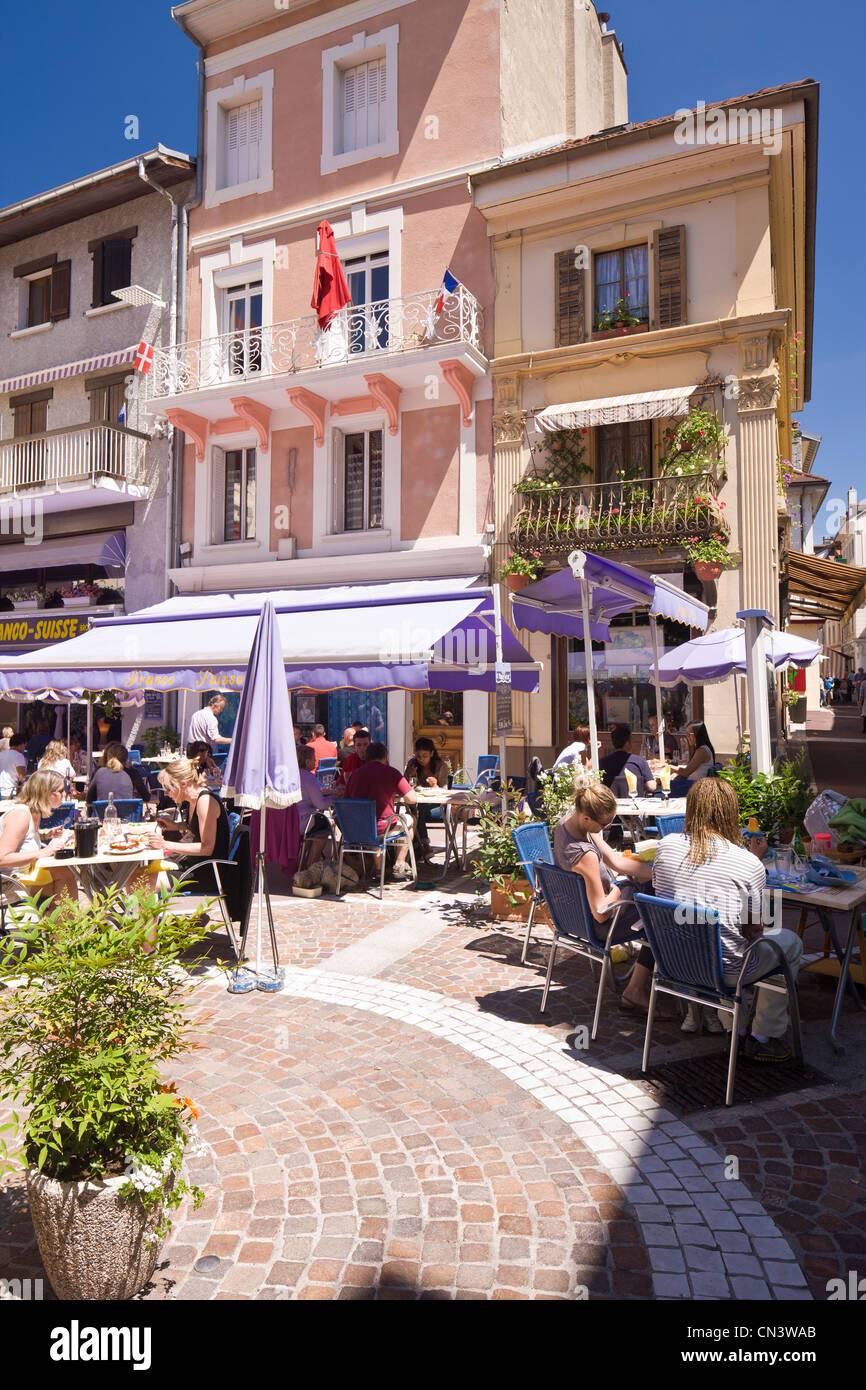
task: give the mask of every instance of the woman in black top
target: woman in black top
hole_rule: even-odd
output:
[[[181,757],[168,764],[158,778],[167,794],[185,816],[192,839],[182,841],[182,855],[177,855],[177,843],[167,840],[164,833],[171,835],[174,823],[159,818],[160,831],[149,837],[149,845],[174,861],[183,872],[193,867],[197,871],[184,881],[195,884],[203,894],[214,894],[217,888],[214,872],[199,861],[227,859],[230,845],[230,828],[225,805],[219,796],[205,786],[205,777],[189,758]],[[237,909],[238,876],[230,870],[220,868],[220,875],[225,889],[233,919],[239,916]]]

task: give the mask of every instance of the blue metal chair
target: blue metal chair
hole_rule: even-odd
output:
[[[241,837],[241,814],[231,811],[228,815],[229,827],[229,846],[226,859],[201,859],[198,864],[191,866],[176,876],[173,881],[175,890],[203,867],[210,867],[213,872],[216,892],[208,897],[208,901],[215,899],[219,904],[222,918],[237,961],[240,961],[239,946],[228,905],[227,893],[220,874],[220,868],[232,867],[237,869],[237,855]],[[199,896],[199,892],[187,892],[181,889],[179,897]],[[197,890],[201,885],[195,885]]]
[[[386,849],[401,842],[408,844],[413,880],[417,878],[417,870],[412,843],[412,835],[397,815],[391,817],[384,833],[379,833],[377,827],[376,805],[372,800],[343,798],[334,802],[333,811],[341,837],[338,856],[336,894],[340,894],[343,856],[347,853],[379,853],[381,857],[381,868],[379,898],[383,898],[386,863]]]
[[[657,993],[666,993],[690,1003],[709,1005],[732,1015],[732,1024],[725,1105],[732,1105],[735,1078],[740,1015],[744,988],[757,987],[788,994],[796,1056],[802,1062],[802,1042],[797,994],[788,963],[780,946],[771,936],[763,936],[745,949],[737,981],[731,985],[724,981],[719,913],[716,909],[691,906],[644,894],[636,894],[635,899],[655,961],[641,1070],[647,1072]],[[763,975],[745,982],[745,978],[756,950],[762,943],[772,946],[779,962],[768,968]],[[773,984],[766,978],[781,973],[785,978],[785,986]]]
[[[660,837],[676,833],[683,833],[685,825],[685,815],[669,814],[667,815],[656,815],[656,823]]]
[[[499,771],[499,754],[495,755],[479,755],[477,773],[474,785],[476,788],[482,786],[490,788]]]
[[[61,826],[66,827],[73,825],[76,808],[76,804],[72,802],[63,802],[56,810],[41,818],[40,825],[40,830],[47,830]]]
[[[114,798],[114,804],[121,821],[137,822],[142,820],[143,808],[143,802],[141,798]],[[96,814],[101,822],[108,804],[107,800],[92,802],[91,811]]]
[[[331,767],[324,767],[321,761],[316,771],[315,775],[319,784],[323,791],[329,791],[333,789],[336,784],[338,774],[336,767],[336,759]]]
[[[609,921],[596,923],[590,908],[582,875],[540,861],[535,863],[535,875],[554,925],[554,934],[541,1004],[541,1012],[545,1013],[552,974],[558,949],[562,947],[599,963],[601,968],[591,1035],[595,1039],[599,1020],[606,975],[610,975],[612,987],[616,988],[611,962],[612,940],[621,904],[614,905]],[[606,928],[606,936],[600,935]]]
[[[127,750],[127,754],[128,762],[140,765],[142,761],[141,752],[139,749],[133,748]]]
[[[317,766],[317,772],[322,771],[336,771],[337,767],[337,758],[328,758],[326,759],[319,759]]]
[[[546,824],[540,821],[531,821],[512,829],[511,834],[520,859],[520,863],[532,889],[532,898],[520,963],[525,963],[536,910],[539,903],[545,901],[536,881],[534,869],[539,862],[553,864],[553,852]]]

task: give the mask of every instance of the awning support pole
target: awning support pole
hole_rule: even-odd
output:
[[[501,598],[500,585],[494,582],[491,587],[493,596],[496,652],[496,664],[502,664],[503,660]],[[501,797],[501,811],[504,817],[508,809],[508,801],[506,789],[507,779],[507,748],[506,737],[505,733],[498,733],[498,745]]]
[[[665,723],[663,713],[659,671],[659,658],[657,620],[655,615],[651,614],[650,621],[653,656],[655,694],[656,702],[656,711],[658,731],[658,754],[661,762],[665,763],[664,734]]]
[[[588,586],[584,578],[586,556],[584,551],[576,550],[568,556],[568,562],[575,578],[580,581],[581,591],[581,607],[583,630],[583,640],[588,710],[588,722],[590,734],[591,764],[593,771],[597,773],[599,769],[599,755],[594,690],[594,678],[592,660],[592,642],[590,630],[590,610]]]

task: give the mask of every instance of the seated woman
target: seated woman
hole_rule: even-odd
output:
[[[299,830],[302,841],[306,835],[309,842],[309,850],[304,857],[304,866],[308,867],[322,858],[325,847],[325,837],[330,833],[330,824],[323,812],[333,805],[333,795],[324,791],[315,775],[316,755],[313,747],[303,746],[297,750],[301,797],[298,803]]]
[[[675,769],[675,776],[683,778],[693,783],[707,776],[713,771],[716,759],[715,752],[704,723],[700,721],[693,721],[687,726],[686,735],[688,740],[689,758],[686,764]]]
[[[59,773],[49,770],[32,774],[0,821],[0,872],[13,875],[22,883],[24,894],[33,894],[52,906],[62,897],[77,901],[78,887],[73,871],[51,859],[50,851],[43,849],[39,834],[40,819],[58,809],[63,800],[64,782]],[[68,838],[68,833],[60,831],[54,837],[59,840]]]
[[[640,918],[633,901],[634,886],[630,884],[619,887],[613,883],[612,873],[625,874],[642,884],[652,878],[652,867],[638,860],[619,855],[605,842],[602,831],[615,819],[616,799],[611,789],[601,785],[590,773],[579,773],[575,779],[575,810],[558,822],[554,834],[554,862],[561,868],[580,874],[584,880],[590,909],[595,920],[600,925],[599,938],[603,941],[606,934],[604,927],[615,905],[622,902],[613,938],[615,942],[628,941],[640,928]],[[621,997],[621,1007],[630,1012],[647,1013],[649,1002],[650,983],[654,962],[649,947],[642,945],[627,985]],[[669,1019],[672,1015],[659,1014],[657,1008],[656,1017]]]
[[[438,754],[432,739],[421,736],[415,742],[413,755],[408,761],[404,775],[411,786],[447,788],[451,767],[449,761]],[[426,860],[431,852],[427,826],[432,808],[419,803],[417,807],[415,848],[417,855]]]
[[[52,770],[58,772],[63,779],[67,790],[71,789],[72,780],[75,775],[75,769],[73,764],[67,756],[66,746],[62,741],[53,740],[47,747],[38,765],[38,770],[43,771]]]
[[[230,827],[225,805],[219,795],[205,786],[205,777],[196,764],[186,757],[179,757],[170,763],[160,772],[158,780],[179,811],[183,823],[172,822],[160,816],[158,830],[148,837],[149,846],[172,860],[182,873],[193,867],[196,871],[184,880],[185,884],[193,883],[203,895],[213,895],[217,889],[213,870],[206,868],[202,860],[226,860],[230,845]],[[237,897],[237,874],[220,869],[221,876],[234,921],[239,917]],[[150,870],[151,874],[160,871],[161,866],[158,861]],[[179,849],[177,835],[183,836]]]
[[[630,752],[631,730],[625,725],[616,725],[611,735],[614,751],[600,761],[599,768],[604,777],[605,784],[611,787],[615,797],[626,797],[630,794],[625,774],[626,769],[634,775],[637,784],[635,795],[642,796],[647,793],[651,794],[656,788],[656,782],[648,763],[640,756]]]
[[[665,836],[657,847],[653,871],[654,886],[658,896],[697,907],[718,909],[720,920],[723,976],[728,983],[736,982],[747,945],[763,933],[766,872],[759,856],[767,842],[751,841],[748,849],[742,846],[738,797],[734,789],[726,780],[698,780],[687,795],[684,833]],[[788,1022],[786,994],[759,989],[751,1036],[745,1039],[745,1056],[757,1062],[783,1062],[791,1056],[784,1039]],[[781,947],[795,979],[803,946],[797,934],[774,923],[771,937]],[[774,950],[762,944],[756,952],[747,979],[759,976],[778,959]],[[698,1025],[694,1015],[689,1015],[695,1022],[684,1030],[695,1031]],[[784,984],[782,976],[773,976],[773,984]]]
[[[97,768],[85,793],[85,799],[88,807],[95,801],[107,801],[109,793],[113,794],[115,800],[141,798],[146,804],[151,798],[151,794],[138,768],[128,763],[128,752],[124,745],[118,742],[108,743],[105,749],[101,766]]]
[[[204,741],[196,741],[188,745],[187,752],[189,758],[197,764],[199,770],[205,778],[205,784],[209,790],[218,790],[223,784],[223,776],[213,757],[210,745]]]

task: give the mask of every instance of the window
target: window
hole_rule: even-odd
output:
[[[47,405],[53,394],[53,388],[48,388],[25,397],[13,398],[10,403],[13,411],[13,437],[25,441],[16,446],[13,452],[13,486],[37,485],[46,482],[46,440],[32,436],[44,435],[47,430]]]
[[[256,448],[247,448],[225,451],[223,542],[229,542],[255,539],[256,479]]]
[[[346,153],[378,145],[384,138],[386,127],[387,72],[386,59],[382,57],[341,71],[340,81],[341,93],[341,153]]]
[[[599,427],[597,437],[597,481],[601,483],[616,483],[622,474],[626,479],[650,477],[652,473],[652,421],[633,421]]]
[[[260,97],[253,102],[231,107],[223,111],[223,134],[222,167],[219,188],[228,188],[258,180],[260,175],[262,132],[262,101]]]
[[[272,145],[274,71],[268,70],[248,79],[242,73],[235,77],[230,86],[208,90],[206,100],[205,154],[204,163],[205,185],[205,206],[210,207],[235,198],[273,190]]]
[[[349,309],[349,343],[351,352],[360,352],[376,346],[386,348],[388,343],[389,263],[387,251],[346,260],[344,266],[353,306],[365,306],[360,313],[354,308]]]
[[[323,51],[323,142],[321,171],[324,175],[359,161],[399,154],[399,133],[397,127],[397,60],[399,25],[393,25],[372,35],[358,33],[346,44]]]
[[[243,376],[261,371],[262,283],[260,279],[223,290],[223,318],[222,333],[232,336],[226,339],[226,374],[234,376]]]
[[[31,399],[17,403],[13,403],[13,435],[17,438],[43,433],[47,430],[47,408],[48,400],[44,397],[40,399]]]
[[[90,397],[90,423],[99,424],[124,425],[126,421],[126,377],[86,387]]]
[[[93,257],[92,308],[120,304],[113,296],[114,290],[124,288],[132,284],[132,243],[138,233],[137,226],[116,231],[111,237],[91,241],[87,246]]]
[[[13,277],[19,280],[19,302],[17,331],[23,331],[70,317],[70,298],[71,264],[69,260],[59,262],[55,253],[13,268]]]
[[[642,323],[649,323],[648,246],[644,244],[618,250],[596,254],[594,258],[595,286],[595,323],[597,330],[613,326],[619,309],[627,308],[628,313]]]
[[[341,467],[338,471],[338,481],[340,488],[339,505],[341,525],[337,528],[346,532],[379,529],[383,527],[383,430],[375,430],[342,435],[342,454]]]

